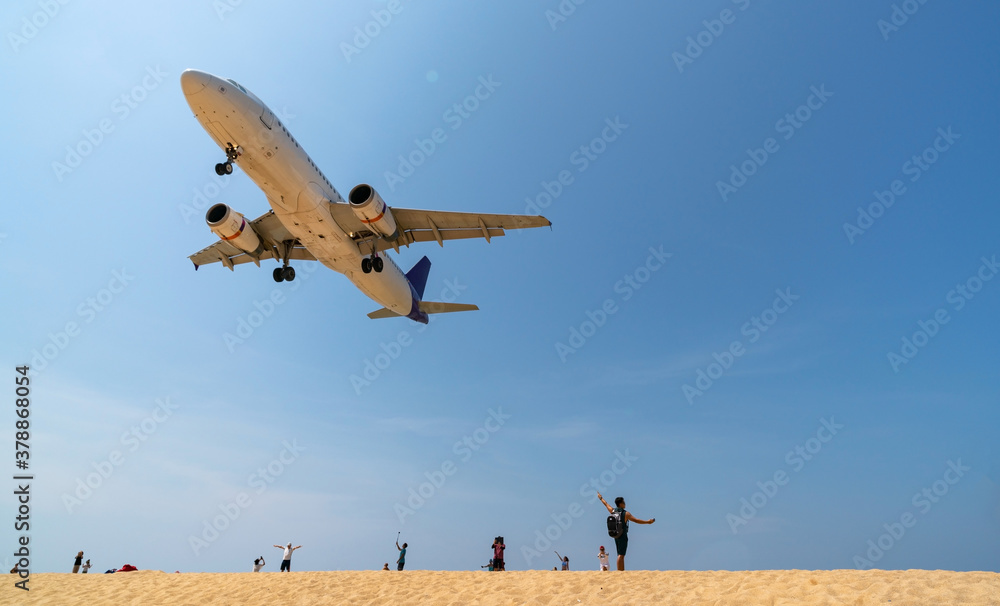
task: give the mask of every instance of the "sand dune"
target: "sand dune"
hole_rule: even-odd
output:
[[[282,606],[313,604],[551,605],[644,604],[698,605],[835,605],[1000,605],[1000,574],[991,572],[907,571],[809,571],[693,572],[673,571],[583,572],[531,571],[502,573],[421,571],[396,571],[257,573],[171,573],[143,571],[110,575],[45,573],[32,575],[28,594],[13,587],[13,574],[0,592],[0,604],[107,605],[135,605],[278,604]]]

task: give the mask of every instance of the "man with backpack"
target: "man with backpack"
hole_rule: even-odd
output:
[[[616,497],[615,502],[616,507],[612,508],[598,492],[597,495],[609,512],[608,521],[609,536],[614,537],[617,553],[617,570],[625,571],[624,562],[628,541],[628,522],[632,521],[641,524],[651,524],[655,522],[655,517],[648,520],[642,520],[635,517],[625,509],[625,501],[623,497]]]

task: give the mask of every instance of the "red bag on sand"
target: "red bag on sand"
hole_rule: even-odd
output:
[[[138,569],[137,568],[129,564],[125,564],[122,568],[120,568],[118,572],[136,571]]]

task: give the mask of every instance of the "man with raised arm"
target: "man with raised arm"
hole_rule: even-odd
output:
[[[648,520],[642,520],[635,517],[625,509],[625,501],[623,497],[615,497],[615,503],[616,507],[612,508],[605,500],[601,494],[597,493],[598,497],[605,506],[610,514],[617,512],[621,512],[624,517],[624,531],[619,537],[615,537],[615,541],[617,553],[617,570],[624,571],[625,569],[624,561],[628,543],[628,522],[631,521],[641,524],[651,524],[655,522],[655,517]]]

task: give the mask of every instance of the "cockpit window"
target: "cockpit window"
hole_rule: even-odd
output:
[[[241,85],[234,80],[230,79],[226,79],[234,85],[245,94],[248,94],[248,91]]]

